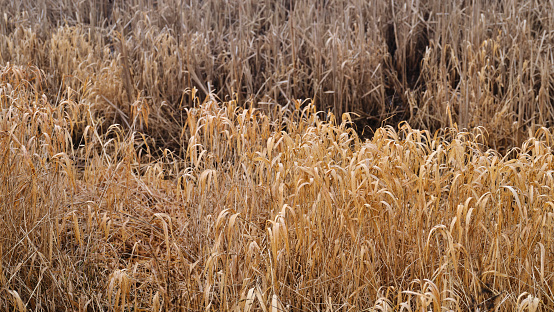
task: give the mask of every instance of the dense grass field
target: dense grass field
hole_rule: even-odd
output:
[[[128,1],[0,0],[0,310],[5,311],[466,311],[554,311],[554,108],[554,2],[517,0],[492,1],[266,0]]]

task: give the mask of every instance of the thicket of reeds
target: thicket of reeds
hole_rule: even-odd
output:
[[[264,108],[269,104],[292,105],[294,99],[313,99],[318,110],[336,113],[353,112],[358,131],[370,135],[377,126],[408,120],[412,126],[433,130],[456,125],[461,129],[484,125],[489,130],[491,146],[497,148],[517,146],[540,126],[551,126],[554,119],[553,101],[554,63],[554,5],[553,1],[521,0],[488,1],[484,0],[445,1],[439,0],[416,1],[308,0],[189,1],[115,0],[76,1],[70,0],[12,1],[3,0],[0,21],[0,62],[22,65],[33,64],[46,74],[43,92],[56,99],[69,87],[77,91],[83,101],[94,103],[96,112],[107,120],[127,126],[131,123],[136,106],[149,107],[152,122],[149,133],[173,147],[182,146],[178,134],[185,121],[180,108],[193,106],[184,91],[197,87],[201,96],[213,93],[223,100],[236,100],[240,105]]]
[[[551,311],[554,307],[554,180],[552,160],[554,3],[545,1],[287,1],[61,1],[0,1],[0,241],[0,309],[22,311],[384,311]]]

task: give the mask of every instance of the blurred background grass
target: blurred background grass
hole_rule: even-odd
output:
[[[551,126],[553,118],[553,76],[554,4],[550,1],[511,0],[507,1],[363,1],[359,0],[317,1],[264,0],[258,1],[155,1],[137,0],[53,1],[3,1],[0,40],[0,62],[23,65],[32,64],[47,74],[42,87],[49,98],[57,98],[70,87],[81,95],[81,99],[94,104],[94,111],[108,123],[131,124],[134,106],[147,107],[152,122],[147,131],[162,145],[176,150],[180,145],[178,133],[184,124],[182,108],[194,105],[184,94],[195,86],[202,97],[211,92],[223,100],[236,99],[241,105],[265,108],[274,104],[291,105],[293,99],[312,99],[319,110],[339,115],[352,111],[357,131],[369,137],[377,127],[406,120],[414,127],[432,130],[457,125],[460,129],[481,126],[488,128],[490,146],[501,150],[518,145],[540,126]]]

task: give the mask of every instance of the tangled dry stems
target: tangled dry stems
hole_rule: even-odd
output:
[[[184,94],[195,86],[203,98],[212,92],[222,99],[262,108],[271,104],[292,105],[295,99],[312,99],[319,110],[340,115],[344,112],[353,112],[359,132],[371,133],[371,129],[408,119],[412,126],[432,131],[457,124],[460,129],[485,126],[492,136],[488,141],[492,148],[503,149],[518,146],[541,126],[552,127],[554,90],[553,83],[554,4],[550,1],[523,0],[446,2],[439,0],[413,1],[342,0],[338,1],[276,0],[220,1],[142,0],[116,1],[100,0],[80,2],[64,0],[18,1],[2,0],[5,15],[0,18],[0,62],[21,65],[34,64],[46,73],[44,91],[52,98],[58,98],[68,87],[78,91],[83,100],[90,101],[108,122],[105,127],[115,122],[130,127],[138,106],[151,112],[151,127],[142,126],[159,143],[174,150],[182,146],[178,135],[186,118],[179,108],[192,106],[191,98]]]
[[[526,1],[496,2],[486,10],[478,0],[464,8],[436,1],[422,3],[334,1],[327,6],[299,0],[291,9],[285,1],[196,2],[180,7],[176,16],[166,2],[132,1],[110,7],[108,1],[86,2],[59,1],[17,2],[0,1],[7,15],[0,17],[0,229],[0,308],[8,310],[220,310],[224,311],[447,310],[552,311],[554,202],[552,167],[552,87],[552,3]],[[411,124],[441,131],[414,130],[407,124],[377,129],[371,139],[362,139],[351,127],[358,117],[340,112],[350,111],[384,118],[401,109]],[[303,13],[315,12],[319,19],[308,26]],[[297,102],[297,97],[311,97],[315,101]]]
[[[362,140],[348,124],[352,121],[346,113],[339,124],[333,114],[323,121],[312,103],[298,103],[292,111],[276,106],[270,116],[255,108],[240,108],[235,101],[221,103],[209,96],[187,111],[187,120],[181,137],[189,143],[183,159],[167,150],[159,158],[152,155],[142,134],[113,126],[103,134],[88,105],[67,100],[59,104],[35,94],[36,68],[3,67],[0,153],[2,245],[2,306],[26,310],[66,308],[97,311],[135,309],[195,310],[216,309],[227,310],[274,309],[297,310],[461,310],[496,307],[502,310],[548,310],[552,305],[552,241],[554,225],[552,158],[553,134],[545,128],[505,156],[487,148],[483,128],[464,133],[451,129],[433,134],[401,125],[399,132],[390,127],[378,129],[372,140]],[[80,147],[73,150],[71,130],[75,123],[70,112],[84,116],[86,127]]]

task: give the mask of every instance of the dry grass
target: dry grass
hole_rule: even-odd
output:
[[[186,118],[180,108],[193,106],[184,91],[196,87],[202,97],[212,92],[222,99],[263,108],[270,104],[293,105],[293,100],[311,98],[319,110],[341,116],[343,112],[352,112],[359,130],[367,133],[384,124],[396,125],[400,120],[408,120],[412,126],[432,130],[457,125],[460,129],[485,126],[491,133],[490,146],[497,149],[518,146],[539,127],[553,125],[553,82],[554,4],[550,1],[522,0],[488,1],[380,1],[342,0],[338,1],[278,0],[221,1],[143,0],[117,1],[98,0],[81,2],[62,0],[20,1],[2,0],[0,4],[4,9],[0,22],[0,63],[37,66],[46,73],[45,92],[53,99],[68,87],[79,91],[111,125],[114,121],[127,127],[132,124],[135,106],[148,107],[151,112],[152,124],[148,131],[159,143],[174,149],[182,146],[178,134]]]
[[[8,90],[8,80],[14,91],[3,96],[1,168],[2,188],[2,287],[4,308],[23,305],[32,310],[63,308],[100,311],[114,309],[215,310],[283,309],[296,311],[381,309],[434,310],[464,310],[496,304],[500,310],[549,310],[552,305],[552,241],[554,226],[551,133],[544,128],[504,158],[493,150],[484,150],[482,132],[460,133],[450,130],[435,135],[403,125],[398,133],[391,128],[378,129],[372,140],[362,141],[348,125],[348,118],[338,125],[331,115],[329,120],[320,120],[313,105],[289,110],[277,106],[270,117],[258,110],[238,108],[235,102],[220,103],[209,98],[188,111],[183,135],[189,146],[183,159],[168,151],[155,161],[138,133],[113,127],[102,135],[89,113],[82,147],[72,152],[69,110],[87,110],[86,105],[68,101],[63,105],[52,106],[45,98],[33,98],[34,88],[26,81],[37,80],[36,70],[12,66],[3,69],[3,90]],[[18,75],[34,79],[14,81]]]
[[[554,307],[554,199],[552,111],[552,3],[527,1],[477,2],[462,7],[441,2],[285,1],[136,1],[119,2],[29,1],[0,1],[5,13],[0,22],[0,310],[135,311],[478,311],[551,311]],[[380,122],[395,112],[410,122],[376,129],[371,139],[362,138],[351,125]],[[410,124],[439,131],[412,130]]]

